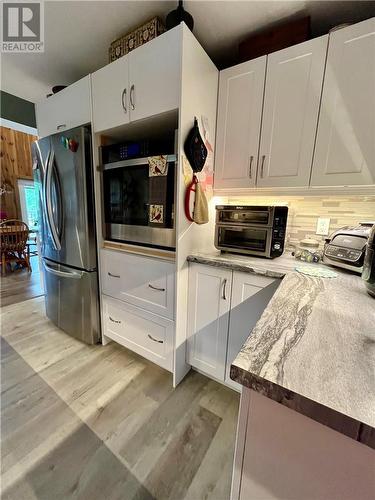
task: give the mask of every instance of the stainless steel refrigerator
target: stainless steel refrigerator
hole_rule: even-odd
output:
[[[72,336],[90,344],[98,343],[100,336],[98,294],[97,262],[93,176],[91,153],[91,135],[89,127],[79,127],[41,139],[35,142],[32,146],[34,178],[39,193],[41,258],[44,277],[46,309],[47,316],[59,327]]]

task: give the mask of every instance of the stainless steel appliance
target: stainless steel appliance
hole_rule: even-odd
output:
[[[362,222],[355,226],[346,226],[332,233],[325,243],[323,261],[324,263],[356,272],[362,273],[366,244],[372,227],[375,222]]]
[[[160,184],[157,190],[164,200],[162,206],[162,215],[163,219],[160,224],[150,222],[150,209],[153,205],[152,188],[150,181],[148,157],[131,159],[103,164],[104,209],[105,229],[106,239],[159,248],[174,249],[176,244],[175,221],[174,213],[176,189],[176,155],[167,155],[167,175],[159,178]]]
[[[47,137],[35,142],[32,147],[34,178],[38,188],[40,204],[40,227],[41,249],[45,290],[46,312],[48,317],[59,327],[70,335],[92,345],[99,341],[98,283],[94,200],[91,152],[91,136],[89,127],[80,127]]]
[[[363,269],[362,277],[366,284],[367,289],[369,294],[375,297],[375,223],[370,232],[368,240],[366,246],[366,250],[364,262]]]
[[[282,255],[284,248],[288,210],[287,206],[243,206],[219,205],[216,208],[215,247],[223,251],[259,256],[269,258],[273,258]]]

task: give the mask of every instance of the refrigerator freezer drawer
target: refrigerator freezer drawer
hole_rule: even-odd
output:
[[[46,312],[48,317],[60,328],[70,335],[88,344],[94,344],[99,342],[100,335],[99,324],[98,287],[97,272],[89,272],[78,270],[49,261],[44,258],[43,263],[45,283],[46,301]]]

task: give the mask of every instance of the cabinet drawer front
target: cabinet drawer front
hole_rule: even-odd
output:
[[[171,371],[173,364],[173,342],[174,322],[149,313],[136,307],[124,304],[108,297],[103,296],[103,317],[104,335],[114,340],[135,352],[154,362],[164,368]]]
[[[114,251],[102,250],[101,255],[101,264],[102,290],[104,294],[111,296],[143,308],[151,312],[173,319],[174,315],[174,293],[175,267],[173,263],[163,261]]]

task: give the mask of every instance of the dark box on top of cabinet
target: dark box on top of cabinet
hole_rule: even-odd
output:
[[[164,26],[158,17],[154,17],[149,21],[140,26],[131,32],[119,38],[111,43],[109,50],[109,63],[125,55],[136,48],[155,38],[166,31]]]
[[[274,27],[274,28],[265,30],[258,34],[249,37],[239,44],[239,62],[244,62],[282,49],[305,41],[309,39],[311,34],[310,25],[310,17],[308,16],[301,19],[294,20]]]

